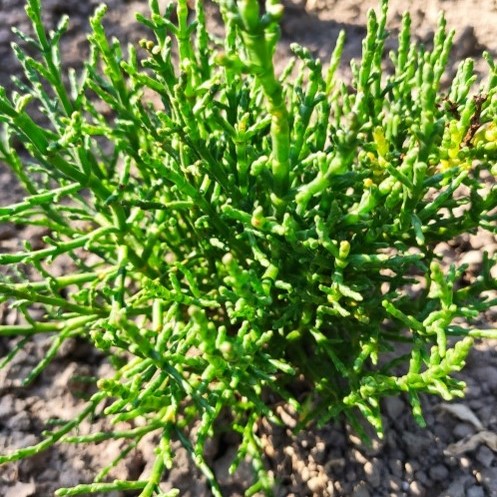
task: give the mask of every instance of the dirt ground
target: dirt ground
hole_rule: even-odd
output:
[[[467,384],[467,397],[456,405],[448,406],[437,399],[426,397],[424,401],[427,428],[421,429],[414,423],[405,398],[388,398],[384,403],[386,434],[385,440],[374,439],[371,447],[365,447],[346,425],[340,423],[301,433],[295,440],[290,437],[291,417],[287,416],[289,429],[263,426],[268,466],[277,477],[276,496],[353,497],[497,497],[497,342],[487,342],[476,346],[461,377]],[[104,376],[109,367],[104,358],[80,341],[69,342],[36,383],[28,388],[21,388],[17,379],[24,377],[43,355],[48,343],[45,337],[31,343],[7,371],[0,372],[0,451],[35,444],[49,419],[69,419],[82,409],[86,385],[78,381],[79,375]],[[475,57],[477,70],[483,75],[486,69],[481,54],[484,49],[497,56],[497,2],[493,0],[391,0],[390,26],[395,32],[403,11],[409,8],[413,17],[413,32],[418,39],[428,42],[435,30],[439,11],[445,10],[449,26],[458,30],[451,68],[466,57]],[[345,29],[348,37],[342,73],[347,75],[347,61],[360,55],[367,9],[376,6],[376,0],[296,0],[287,4],[281,48],[277,54],[281,65],[288,56],[291,41],[304,44],[325,61],[328,57],[340,29]],[[58,446],[32,459],[0,467],[0,497],[49,497],[59,487],[90,481],[98,470],[118,455],[121,447],[118,441],[91,446]],[[69,13],[73,21],[64,46],[64,61],[76,68],[86,50],[85,32],[88,18],[98,2],[94,0],[42,0],[48,25],[53,25],[62,14]],[[29,30],[22,0],[0,0],[0,84],[10,86],[10,77],[19,71],[8,44],[14,39],[10,27]],[[123,41],[137,42],[146,33],[134,23],[134,11],[147,12],[146,1],[109,0],[108,31]],[[228,476],[227,472],[234,450],[231,440],[216,441],[209,449],[210,461],[227,497],[242,495],[243,484],[249,479],[248,467],[243,466],[235,476]],[[483,250],[497,251],[497,239],[487,234],[476,234],[459,239],[445,250],[447,261],[468,262],[474,275],[481,265]],[[183,450],[178,448],[176,466],[167,477],[167,485],[179,487],[185,497],[208,497],[210,493],[203,479],[196,473]],[[132,479],[146,476],[153,458],[154,440],[149,440],[133,452],[127,462],[121,462],[111,474],[117,479]],[[0,225],[0,249],[7,249],[27,238],[35,245],[41,233],[10,225]],[[0,164],[0,206],[19,199],[22,192],[5,167]],[[0,306],[0,321],[12,324],[17,320],[16,312]],[[488,324],[496,326],[497,314],[495,309],[484,317]],[[0,358],[14,342],[0,339]],[[219,29],[217,18],[212,9],[211,30]],[[104,421],[96,419],[96,430],[105,428]],[[457,449],[453,444],[461,441],[467,444]]]

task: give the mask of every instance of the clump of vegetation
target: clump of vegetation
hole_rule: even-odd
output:
[[[62,72],[58,42],[69,24],[65,17],[54,32],[47,33],[42,23],[40,0],[28,0],[27,9],[36,37],[19,34],[34,57],[13,46],[27,76],[11,97],[0,91],[1,159],[17,176],[28,194],[22,202],[0,208],[0,221],[46,227],[45,248],[1,254],[0,299],[18,307],[25,324],[0,325],[0,336],[18,336],[20,341],[2,363],[4,367],[33,335],[50,333],[54,340],[44,359],[24,381],[31,383],[69,338],[83,337],[111,356],[116,375],[98,380],[98,389],[77,418],[46,434],[38,444],[0,457],[0,462],[16,461],[60,442],[81,443],[120,437],[129,441],[128,453],[149,432],[161,434],[155,465],[148,481],[108,482],[109,466],[90,484],[57,491],[59,496],[139,488],[141,497],[165,495],[159,487],[164,471],[173,464],[171,441],[179,440],[208,479],[216,497],[222,494],[203,453],[206,440],[215,435],[216,421],[222,413],[241,440],[232,470],[247,456],[253,463],[255,478],[246,495],[273,488],[266,469],[257,428],[262,417],[281,425],[275,406],[282,401],[296,410],[299,429],[343,415],[360,432],[362,415],[382,434],[380,398],[405,392],[418,422],[423,423],[419,395],[426,392],[448,399],[463,395],[464,384],[452,375],[461,369],[474,338],[496,335],[496,330],[476,329],[475,320],[497,300],[487,291],[497,289],[490,272],[497,259],[485,255],[481,272],[470,286],[462,282],[466,267],[445,266],[436,251],[437,244],[480,229],[496,232],[497,187],[483,180],[497,173],[497,69],[490,57],[488,82],[476,88],[472,60],[462,61],[446,95],[440,87],[453,39],[442,18],[430,50],[411,41],[409,15],[404,16],[396,50],[389,54],[392,70],[383,70],[387,2],[370,15],[361,60],[352,64],[352,82],[341,81],[336,74],[345,40],[341,34],[326,70],[304,47],[293,45],[294,58],[282,75],[276,75],[273,60],[283,8],[278,2],[268,0],[263,13],[257,0],[220,0],[226,35],[221,40],[208,34],[202,0],[196,1],[193,22],[186,0],[161,12],[157,0],[150,0],[150,18],[138,17],[156,37],[126,50],[106,37],[102,23],[106,7],[99,7],[91,21],[90,54],[82,72]],[[130,422],[130,430],[76,435],[72,431],[102,405],[112,422]],[[55,276],[51,266],[61,257],[72,262],[66,275]],[[49,126],[33,120],[34,105],[42,109]],[[30,314],[33,305],[43,309],[43,319],[34,320]],[[296,394],[296,381],[307,387]]]

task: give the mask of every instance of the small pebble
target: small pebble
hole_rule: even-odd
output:
[[[9,29],[0,29],[0,45],[2,48],[9,43],[10,40],[12,35]]]
[[[404,466],[406,475],[411,478],[416,470],[417,472],[421,467],[418,461],[413,460],[411,461],[407,461]]]
[[[429,481],[424,471],[420,470],[415,472],[415,480],[418,481],[424,485],[427,485],[428,481]]]
[[[353,492],[352,497],[370,497],[370,493],[366,483],[364,482],[360,482],[359,484],[354,487],[354,491]]]
[[[0,397],[0,418],[7,418],[13,416],[15,413],[15,400],[13,395],[9,394],[5,394],[4,396]]]
[[[348,496],[349,494],[350,496],[353,490],[353,484],[349,482],[345,482],[343,486],[344,491],[343,494]]]
[[[440,424],[435,427],[435,432],[436,436],[443,442],[446,443],[450,440],[452,434],[451,431],[445,426]]]
[[[40,474],[40,481],[51,481],[56,482],[59,474],[57,470],[52,468],[48,468]]]
[[[384,446],[384,441],[380,440],[377,438],[372,438],[370,445],[364,448],[363,451],[366,456],[371,457],[379,455],[382,451]]]
[[[440,493],[438,497],[466,497],[465,489],[470,487],[474,480],[471,476],[467,475],[463,475],[451,483],[444,491]]]
[[[390,470],[392,474],[399,478],[402,476],[403,472],[403,466],[402,462],[398,459],[389,459],[388,463]]]
[[[492,393],[497,393],[497,368],[489,365],[490,366],[484,366],[476,370],[475,374],[482,383],[482,390],[486,385]]]
[[[321,464],[325,462],[326,458],[326,446],[324,442],[320,441],[318,441],[315,446],[311,451],[311,453],[316,462]]]
[[[484,468],[481,472],[481,482],[486,491],[488,492],[491,497],[497,496],[497,467],[492,467],[490,468]]]
[[[426,423],[431,426],[434,425],[435,425],[435,419],[434,415],[428,412],[424,416]]]
[[[7,422],[5,423],[8,428],[20,432],[27,432],[30,430],[31,422],[30,417],[26,411],[21,411],[9,418]]]
[[[324,469],[327,474],[332,473],[341,472],[346,465],[346,459],[342,457],[332,457],[324,464]]]
[[[364,471],[366,475],[366,478],[369,484],[375,489],[380,487],[382,478],[382,463],[379,459],[375,458],[373,460],[365,463],[364,467]]]
[[[301,470],[300,474],[303,482],[307,482],[310,478],[310,474],[309,469],[307,466],[304,466]]]
[[[326,476],[324,474],[320,474],[322,475],[314,476],[308,480],[307,485],[309,489],[313,492],[317,494],[321,494],[324,489],[326,488],[327,480]]]
[[[483,446],[480,446],[476,453],[476,460],[481,463],[484,467],[488,468],[491,467],[493,461],[494,461],[495,457],[494,453],[485,445],[481,445]]]
[[[395,476],[391,475],[388,479],[388,488],[393,491],[397,493],[401,491],[402,485],[402,480],[399,478]]]
[[[397,420],[401,414],[405,411],[405,405],[401,398],[397,397],[387,397],[384,402],[386,411],[389,417],[393,420]]]
[[[425,490],[422,484],[417,481],[412,481],[409,486],[410,494],[414,497],[421,497],[425,495]]]
[[[492,234],[484,232],[477,232],[479,233],[470,235],[469,240],[472,248],[477,250],[478,249],[484,248],[486,249],[489,245],[493,245],[495,242]]]
[[[324,494],[327,495],[329,497],[334,497],[336,494],[335,489],[332,482],[330,481],[329,480],[327,484],[326,491],[328,493]]]
[[[480,486],[474,485],[469,488],[466,492],[466,497],[485,497],[484,491],[482,487]]]
[[[37,437],[32,434],[28,434],[20,432],[14,432],[11,437],[7,441],[8,446],[13,450],[18,449],[29,447],[35,445],[38,441]]]
[[[459,462],[457,458],[455,457],[450,456],[445,458],[445,464],[450,468],[454,468],[458,466],[459,466]]]
[[[17,234],[15,227],[15,226],[9,223],[2,223],[0,226],[0,240],[7,240],[7,239],[15,237]],[[1,30],[0,33],[1,35]]]
[[[449,472],[446,466],[442,464],[437,464],[430,468],[429,473],[430,478],[435,481],[442,481],[446,480],[449,475]]]
[[[413,433],[408,431],[402,432],[402,438],[406,446],[407,451],[409,456],[412,458],[426,457],[426,455],[433,446],[433,441],[429,438],[419,433]],[[427,416],[426,418],[427,423],[430,424]]]
[[[480,399],[481,395],[481,388],[479,385],[475,385],[468,389],[468,391],[466,397],[469,399]]]
[[[467,423],[459,423],[454,427],[453,434],[456,439],[461,439],[467,436],[471,435],[475,433],[475,427]]]
[[[467,252],[463,255],[463,256],[459,262],[462,266],[462,264],[475,265],[481,265],[483,258],[483,252],[478,250],[471,250]]]
[[[487,404],[482,407],[482,408],[478,410],[477,415],[483,424],[484,426],[488,426],[494,416],[495,408],[496,407],[492,404]],[[489,386],[486,383],[485,386]]]
[[[349,482],[353,482],[357,481],[357,476],[355,471],[352,468],[347,470],[345,476],[347,481]]]
[[[440,255],[446,257],[453,254],[454,250],[453,249],[449,244],[445,242],[440,242],[435,248],[435,253]]]
[[[355,449],[353,449],[351,453],[354,460],[358,463],[362,465],[364,465],[366,464],[368,460],[365,457],[359,450]]]

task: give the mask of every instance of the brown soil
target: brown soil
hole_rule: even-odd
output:
[[[338,423],[302,433],[295,439],[290,437],[291,416],[287,415],[288,429],[261,426],[266,442],[267,464],[277,477],[277,496],[397,497],[408,496],[443,497],[497,497],[497,343],[487,342],[475,348],[461,377],[467,384],[467,395],[455,412],[434,398],[424,398],[427,429],[421,429],[414,422],[404,398],[388,398],[384,403],[386,437],[382,442],[374,437],[371,447],[364,446],[346,425]],[[48,343],[46,338],[39,338],[29,345],[8,370],[0,373],[0,452],[35,443],[50,419],[69,419],[82,409],[86,385],[77,382],[76,375],[104,376],[109,367],[104,358],[82,343],[74,341],[66,345],[56,359],[30,388],[20,388],[19,382],[42,357]],[[56,488],[90,481],[95,473],[119,454],[121,447],[118,441],[83,447],[60,445],[36,457],[0,467],[0,497],[50,497]],[[303,43],[326,62],[340,29],[346,29],[348,39],[342,71],[347,74],[347,61],[360,55],[367,9],[376,6],[376,0],[308,0],[306,4],[297,0],[287,4],[281,48],[278,53],[280,66],[288,56],[290,42]],[[497,2],[493,0],[397,0],[391,2],[390,17],[393,32],[398,27],[402,11],[409,8],[413,17],[413,31],[420,40],[428,42],[435,30],[439,10],[445,9],[449,26],[458,30],[451,68],[467,56],[476,58],[478,71],[485,74],[485,64],[481,57],[483,49],[497,55]],[[87,19],[99,1],[43,0],[47,23],[52,26],[63,13],[71,14],[72,23],[64,45],[64,62],[77,67],[86,49],[85,34]],[[0,0],[0,84],[10,86],[10,76],[20,72],[8,46],[14,38],[10,31],[12,25],[29,32],[22,0]],[[109,0],[108,31],[123,41],[136,41],[146,33],[134,23],[133,12],[147,10],[145,1]],[[228,476],[227,471],[234,449],[230,439],[213,442],[210,452],[212,467],[221,481],[226,497],[242,495],[243,485],[251,478],[248,467],[243,466],[235,476]],[[454,245],[445,247],[446,262],[468,262],[472,274],[477,274],[482,260],[482,250],[497,251],[497,238],[479,234],[462,238]],[[177,486],[184,496],[198,497],[209,496],[210,492],[182,449],[178,448],[175,468],[168,474],[164,489]],[[133,452],[128,462],[120,463],[111,474],[116,478],[131,479],[145,476],[153,459],[154,440],[149,440]],[[6,248],[17,245],[26,238],[35,244],[41,233],[9,225],[0,225],[0,246]],[[0,163],[0,204],[7,204],[20,198],[22,191],[7,170]],[[451,444],[478,433],[473,447],[458,455],[451,455]],[[0,305],[0,322],[13,324],[18,318],[16,312]],[[14,343],[0,339],[0,357]],[[485,316],[486,321],[495,326],[497,315],[496,311]],[[94,430],[105,429],[105,421],[96,419]],[[216,16],[212,9],[212,29],[219,29]]]

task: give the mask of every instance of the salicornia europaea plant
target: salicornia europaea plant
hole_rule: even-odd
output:
[[[22,343],[35,334],[50,333],[54,340],[46,358],[24,381],[34,381],[65,340],[83,336],[114,359],[115,377],[98,380],[98,389],[78,418],[44,435],[39,444],[0,457],[4,463],[37,453],[59,442],[80,443],[122,437],[133,447],[149,432],[161,434],[155,465],[148,481],[108,481],[108,467],[90,484],[57,491],[59,496],[137,488],[141,497],[161,495],[159,483],[174,460],[170,441],[179,439],[208,480],[215,496],[222,493],[204,455],[205,440],[216,435],[215,422],[222,413],[242,440],[233,467],[248,456],[253,462],[255,484],[246,493],[271,492],[272,480],[266,469],[258,429],[261,417],[280,425],[275,405],[283,401],[294,408],[301,428],[343,415],[359,431],[361,414],[381,433],[380,398],[405,392],[417,419],[423,423],[419,395],[425,391],[450,399],[463,393],[464,384],[451,376],[462,368],[473,339],[497,334],[475,326],[476,319],[497,302],[488,291],[497,288],[492,272],[497,258],[485,255],[480,273],[470,285],[462,283],[466,267],[446,266],[437,251],[437,245],[481,228],[496,233],[497,189],[491,177],[497,173],[497,68],[489,56],[489,79],[477,88],[471,59],[462,62],[446,94],[440,87],[453,39],[442,17],[431,51],[411,41],[409,15],[404,16],[397,49],[389,55],[394,69],[383,71],[387,1],[369,17],[362,59],[352,64],[352,82],[341,81],[336,74],[345,40],[342,33],[326,69],[303,46],[292,46],[295,58],[281,75],[275,71],[273,60],[283,10],[280,4],[269,0],[263,13],[257,0],[219,0],[226,31],[222,41],[208,34],[202,0],[197,0],[192,21],[186,0],[161,12],[157,0],[150,0],[150,18],[138,17],[155,36],[124,52],[117,41],[108,41],[102,26],[105,8],[100,6],[91,21],[90,54],[82,72],[62,72],[58,42],[68,25],[65,17],[54,32],[47,33],[42,23],[40,0],[28,0],[27,9],[36,37],[22,36],[24,43],[39,52],[36,58],[14,46],[27,78],[11,96],[0,92],[0,160],[9,166],[27,191],[24,201],[0,208],[0,221],[47,227],[43,248],[1,254],[0,298],[19,308],[25,322],[0,326],[0,336],[18,336]],[[103,404],[112,422],[128,421],[129,430],[86,434],[72,431]],[[70,272],[57,277],[50,266],[60,257],[70,262]],[[32,116],[33,104],[42,108],[47,122],[39,124]],[[34,303],[43,310],[43,318],[35,320],[30,312]],[[306,394],[295,394],[297,380],[306,386]],[[1,363],[5,367],[18,347]]]

